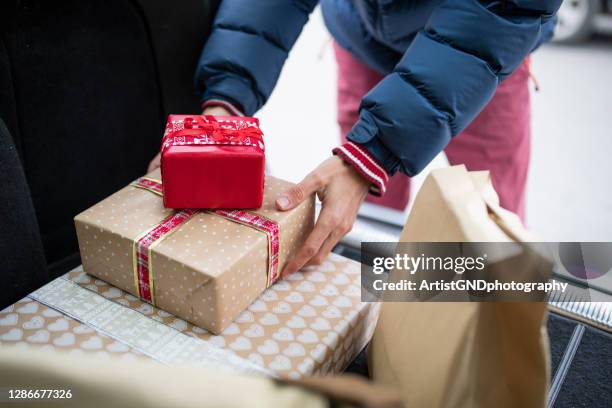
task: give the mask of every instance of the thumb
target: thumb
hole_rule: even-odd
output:
[[[290,210],[294,208],[298,205],[305,199],[318,190],[321,186],[318,175],[311,174],[299,183],[291,187],[279,196],[276,201],[276,205],[277,209],[284,211]]]

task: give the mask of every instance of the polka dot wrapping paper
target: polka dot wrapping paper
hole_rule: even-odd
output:
[[[268,287],[269,256],[270,252],[268,236],[263,232],[207,211],[198,211],[150,247],[148,254],[134,251],[134,243],[174,214],[175,210],[165,208],[159,195],[145,189],[129,185],[75,217],[75,223],[84,271],[139,298],[143,292],[139,273],[143,260],[148,262],[146,273],[149,278],[145,284],[147,296],[151,293],[152,303],[157,307],[218,335]],[[292,211],[282,212],[275,210],[275,199],[292,184],[275,178],[266,177],[262,208],[249,211],[278,224],[278,270],[282,270],[285,263],[303,243],[314,225],[314,197],[310,197]],[[160,175],[158,170],[147,175],[149,179],[160,180]]]
[[[275,375],[293,378],[342,372],[371,339],[378,316],[379,304],[360,302],[360,264],[332,253],[323,264],[317,267],[309,267],[268,288],[220,334],[214,334],[141,300],[134,296],[86,273],[80,267],[61,277],[89,292],[137,312],[145,318],[153,320],[190,338],[198,339],[271,372]],[[138,330],[133,321],[123,321],[119,314],[115,318],[105,316],[107,331],[103,333],[96,329],[99,314],[82,322],[34,300],[32,295],[0,312],[0,344],[15,344],[21,346],[36,346],[51,350],[75,353],[93,353],[104,356],[134,359],[153,357],[135,349],[130,345],[143,343],[153,350],[163,343],[164,330]],[[88,309],[87,303],[93,303],[90,296],[83,296],[71,301],[73,305]],[[169,350],[153,358],[170,361],[176,350]],[[189,362],[199,357],[188,352],[179,361]],[[130,342],[123,341],[112,333],[129,333]]]

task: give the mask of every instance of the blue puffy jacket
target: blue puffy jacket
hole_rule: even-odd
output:
[[[409,175],[417,174],[459,133],[470,123],[493,96],[498,84],[515,70],[528,54],[551,35],[555,14],[562,0],[320,0],[326,25],[339,44],[365,63],[387,76],[362,99],[359,120],[347,138],[365,148],[392,176],[398,169]],[[210,37],[203,51],[196,73],[196,84],[204,100],[221,99],[239,106],[245,114],[251,115],[263,105],[271,94],[289,52],[318,0],[223,0]]]

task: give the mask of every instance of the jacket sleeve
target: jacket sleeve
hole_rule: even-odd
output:
[[[267,0],[263,1],[243,0],[223,0],[213,25],[213,29],[200,58],[195,77],[196,87],[202,101],[213,100],[229,101],[243,113],[250,116],[264,104],[273,90],[289,52],[318,1],[314,0]]]
[[[360,119],[348,135],[348,139],[362,148],[391,175],[399,170],[409,175],[417,174],[459,133],[470,123],[493,96],[498,84],[515,70],[532,49],[538,45],[546,23],[553,18],[562,0],[516,0],[512,1],[446,0],[433,12],[424,29],[419,32],[392,73],[387,76],[363,98],[360,110]]]

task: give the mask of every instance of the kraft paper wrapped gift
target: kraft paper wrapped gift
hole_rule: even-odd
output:
[[[147,303],[103,281],[84,273],[80,267],[55,280],[13,305],[0,312],[0,345],[36,346],[46,349],[80,354],[84,353],[129,359],[152,359],[172,364],[200,364],[209,367],[218,367],[210,354],[206,352],[208,345],[238,360],[233,366],[244,367],[240,372],[254,372],[247,364],[259,367],[272,375],[297,379],[314,375],[325,375],[342,372],[370,340],[378,317],[379,304],[360,302],[360,265],[355,262],[332,253],[322,265],[308,268],[280,281],[265,291],[218,336]]]
[[[301,245],[313,227],[314,219],[314,197],[309,198],[293,210],[285,212],[276,211],[274,203],[279,194],[289,187],[290,183],[270,177],[266,179],[262,207],[256,210],[242,211],[171,210],[163,207],[159,171],[155,171],[129,185],[75,217],[75,222],[84,270],[89,273],[146,301],[212,332],[219,333],[242,311],[278,278],[286,261]]]

